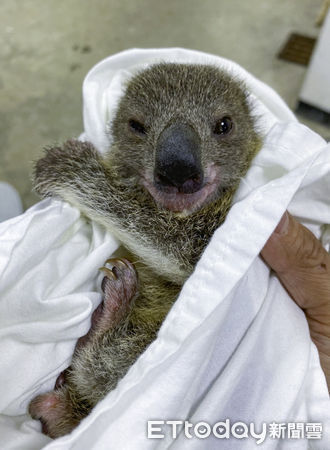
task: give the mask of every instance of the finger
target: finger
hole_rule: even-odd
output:
[[[294,219],[287,211],[283,216],[280,222],[266,244],[261,253],[264,259],[277,274],[279,278],[290,294],[300,307],[306,310],[315,311],[315,315],[319,311],[330,314],[329,308],[330,302],[330,256],[326,251],[321,244],[309,230]]]
[[[330,256],[321,244],[309,230],[295,220],[290,214],[286,212],[261,252],[263,258],[276,273],[278,277],[293,299],[305,312],[309,325],[311,337],[318,348],[322,367],[325,372],[328,384],[330,388]]]

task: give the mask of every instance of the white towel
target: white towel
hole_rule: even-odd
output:
[[[53,441],[40,433],[40,424],[25,415],[28,402],[37,394],[52,388],[58,373],[68,365],[77,338],[88,330],[90,313],[100,300],[100,276],[97,270],[117,247],[116,241],[99,226],[82,218],[76,209],[58,200],[45,200],[23,214],[0,225],[0,449],[73,449],[82,450],[121,449],[253,449],[262,441],[262,449],[330,449],[330,399],[316,348],[311,341],[305,317],[258,255],[286,208],[309,228],[329,246],[329,228],[325,227],[330,217],[330,146],[320,137],[298,122],[276,93],[235,64],[222,58],[182,49],[130,50],[106,59],[91,69],[84,82],[84,110],[85,132],[83,138],[89,140],[102,152],[109,144],[105,130],[124,88],[125,81],[140,68],[155,61],[211,63],[224,68],[245,81],[266,135],[264,146],[254,160],[235,197],[235,202],[225,222],[216,232],[161,328],[158,337],[137,361],[118,385],[70,435]],[[187,421],[193,425],[187,431],[178,423],[176,439],[172,437],[173,427],[165,421]],[[260,438],[252,436],[250,423],[255,424],[256,432],[266,431]],[[282,430],[283,437],[273,439],[271,429]],[[162,425],[149,423],[149,432],[159,437],[148,438],[148,421],[163,421]],[[211,426],[222,421],[224,426],[213,433]],[[293,438],[303,431],[305,438]]]

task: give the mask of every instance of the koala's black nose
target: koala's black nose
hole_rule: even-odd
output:
[[[174,187],[178,188],[179,192],[190,193],[198,191],[201,187],[203,183],[203,172],[201,162],[201,156],[200,139],[198,135],[191,126],[185,124],[175,123],[164,129],[158,140],[156,150],[156,158],[154,175],[155,183],[160,189],[164,189]]]

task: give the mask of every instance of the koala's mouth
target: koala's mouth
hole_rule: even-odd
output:
[[[191,193],[180,192],[179,188],[172,186],[166,188],[166,190],[160,189],[154,181],[152,176],[144,175],[142,181],[142,183],[147,190],[153,197],[157,204],[171,211],[187,215],[199,209],[212,198],[212,194],[216,191],[219,185],[218,168],[212,164],[207,167],[205,171],[203,184],[198,191]]]

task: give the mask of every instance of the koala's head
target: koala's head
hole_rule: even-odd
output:
[[[237,81],[216,67],[204,65],[174,64],[161,63],[142,71],[130,80],[118,107],[117,113],[111,125],[113,144],[109,156],[115,163],[118,176],[125,185],[132,189],[143,189],[147,192],[146,201],[156,202],[157,206],[181,214],[189,214],[220,197],[226,189],[235,187],[247,170],[253,156],[259,148],[260,142],[242,83]]]

